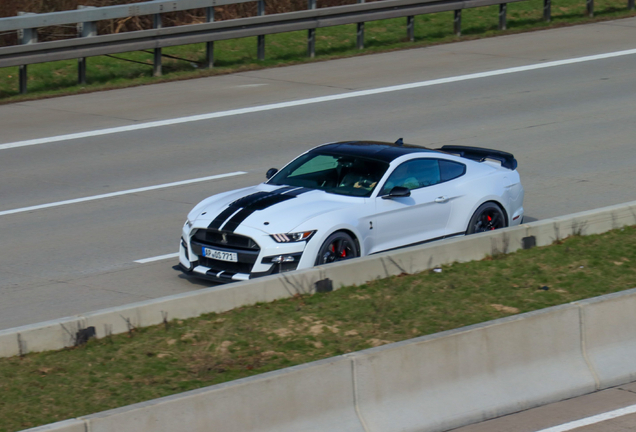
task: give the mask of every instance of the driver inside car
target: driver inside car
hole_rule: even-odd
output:
[[[399,186],[408,188],[410,190],[420,188],[420,183],[416,177],[417,174],[414,169],[413,165],[407,162],[395,169],[387,181],[381,193],[381,195],[389,193],[394,187]]]
[[[353,165],[349,173],[345,175],[339,186],[342,187],[351,187],[358,189],[362,188],[370,191],[372,189],[377,185],[377,176],[370,172],[371,169],[361,160],[356,160]]]

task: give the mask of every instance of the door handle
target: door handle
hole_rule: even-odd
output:
[[[437,203],[444,203],[448,201],[448,198],[445,196],[441,196],[433,200]]]

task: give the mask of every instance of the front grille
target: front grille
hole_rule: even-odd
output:
[[[199,264],[203,266],[208,267],[213,271],[219,272],[221,271],[225,271],[233,273],[241,273],[250,274],[252,270],[253,263],[240,262],[227,262],[199,256]]]
[[[207,245],[212,246],[249,251],[260,251],[260,247],[255,241],[248,237],[232,233],[230,233],[209,229],[199,229],[192,238]]]
[[[196,232],[192,238],[191,245],[193,253],[198,256],[200,265],[208,267],[214,272],[226,271],[232,273],[243,273],[250,274],[253,266],[260,252],[260,248],[256,242],[248,237],[236,234],[210,229],[201,229]],[[238,262],[223,261],[203,256],[203,250],[206,246],[217,250],[237,253]]]

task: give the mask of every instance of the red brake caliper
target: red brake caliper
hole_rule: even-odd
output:
[[[489,215],[487,215],[487,219],[489,223],[490,222],[492,221],[492,217]],[[491,230],[493,230],[496,228],[492,227],[491,226]]]
[[[343,248],[343,249],[340,256],[343,258],[347,257],[346,256],[346,249]]]

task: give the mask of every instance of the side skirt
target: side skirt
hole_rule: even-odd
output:
[[[368,255],[373,255],[379,253],[400,249],[408,247],[413,246],[424,244],[449,238],[461,236],[465,236],[467,232],[459,232],[457,233],[450,234],[443,236],[439,237],[409,244],[375,252]]]

